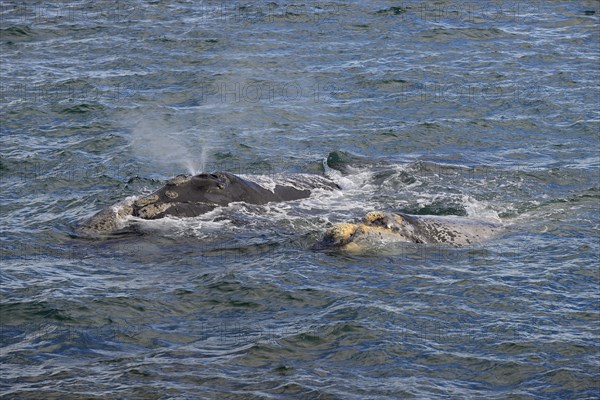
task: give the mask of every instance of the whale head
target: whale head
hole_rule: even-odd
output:
[[[406,222],[401,216],[397,214],[377,212],[370,212],[364,217],[360,223],[342,223],[327,229],[320,241],[313,247],[318,250],[331,249],[338,249],[351,252],[359,252],[369,248],[377,244],[388,242],[410,242],[414,241],[406,230]]]

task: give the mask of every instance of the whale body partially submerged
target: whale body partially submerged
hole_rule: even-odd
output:
[[[339,188],[335,183],[324,177],[316,175],[305,175],[294,180],[292,184],[276,184],[271,188],[267,188],[249,180],[227,172],[217,172],[209,174],[204,173],[196,175],[179,175],[171,179],[161,188],[149,195],[138,198],[131,202],[124,202],[102,210],[84,223],[81,230],[86,233],[108,234],[118,232],[122,227],[122,222],[126,217],[131,216],[149,220],[162,218],[167,216],[180,217],[195,217],[206,213],[220,206],[225,206],[234,202],[262,205],[273,202],[289,201],[307,198],[311,195],[311,190],[318,188],[333,190]]]
[[[465,246],[474,244],[492,237],[502,229],[502,225],[492,221],[470,218],[450,216],[413,215],[402,213],[381,212],[375,211],[367,214],[360,223],[342,223],[328,229],[314,249],[334,249],[354,251],[360,251],[378,243],[401,242],[429,244],[445,244],[453,246]]]

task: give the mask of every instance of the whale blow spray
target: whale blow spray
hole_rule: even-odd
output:
[[[162,118],[144,116],[136,121],[132,129],[132,144],[135,153],[142,158],[147,159],[151,162],[159,165],[162,169],[175,168],[175,172],[186,170],[189,174],[194,175],[202,172],[207,162],[207,147],[203,145],[203,140],[199,138],[200,134],[195,130],[185,129]]]

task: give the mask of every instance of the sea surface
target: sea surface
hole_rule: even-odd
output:
[[[595,1],[363,1],[277,2],[273,1],[2,1],[0,7],[0,174],[1,240],[0,295],[0,397],[11,399],[600,399],[600,314],[599,3]],[[342,190],[316,192],[307,200],[259,206],[238,203],[197,218],[145,221],[141,234],[107,238],[79,236],[77,227],[92,214],[123,199],[152,192],[176,174],[225,170],[264,182],[292,173],[328,175]],[[501,235],[466,248],[381,242],[362,254],[313,250],[324,231],[333,224],[356,221],[371,210],[482,218],[505,225]],[[332,153],[355,159],[356,163],[342,172],[327,168],[323,161]]]

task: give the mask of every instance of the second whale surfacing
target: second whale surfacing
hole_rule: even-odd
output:
[[[445,216],[409,215],[411,214],[373,211],[367,214],[360,223],[342,223],[328,229],[314,249],[336,249],[354,252],[359,252],[379,243],[402,242],[428,244],[445,244],[453,246],[468,246],[485,240],[495,235],[502,229],[502,225],[491,221],[461,217]]]
[[[288,179],[286,184],[276,184],[270,189],[236,175],[226,172],[218,172],[209,174],[205,173],[192,176],[188,175],[179,175],[171,179],[161,188],[149,195],[137,198],[132,202],[124,202],[102,210],[85,222],[82,228],[84,233],[106,234],[117,233],[122,229],[122,222],[126,217],[131,216],[149,220],[170,216],[177,217],[195,217],[211,211],[220,206],[225,206],[234,202],[244,202],[250,204],[262,205],[273,202],[289,201],[307,198],[311,195],[311,190],[316,188],[331,190],[340,189],[335,183],[324,177],[316,175],[299,175],[293,180]]]

